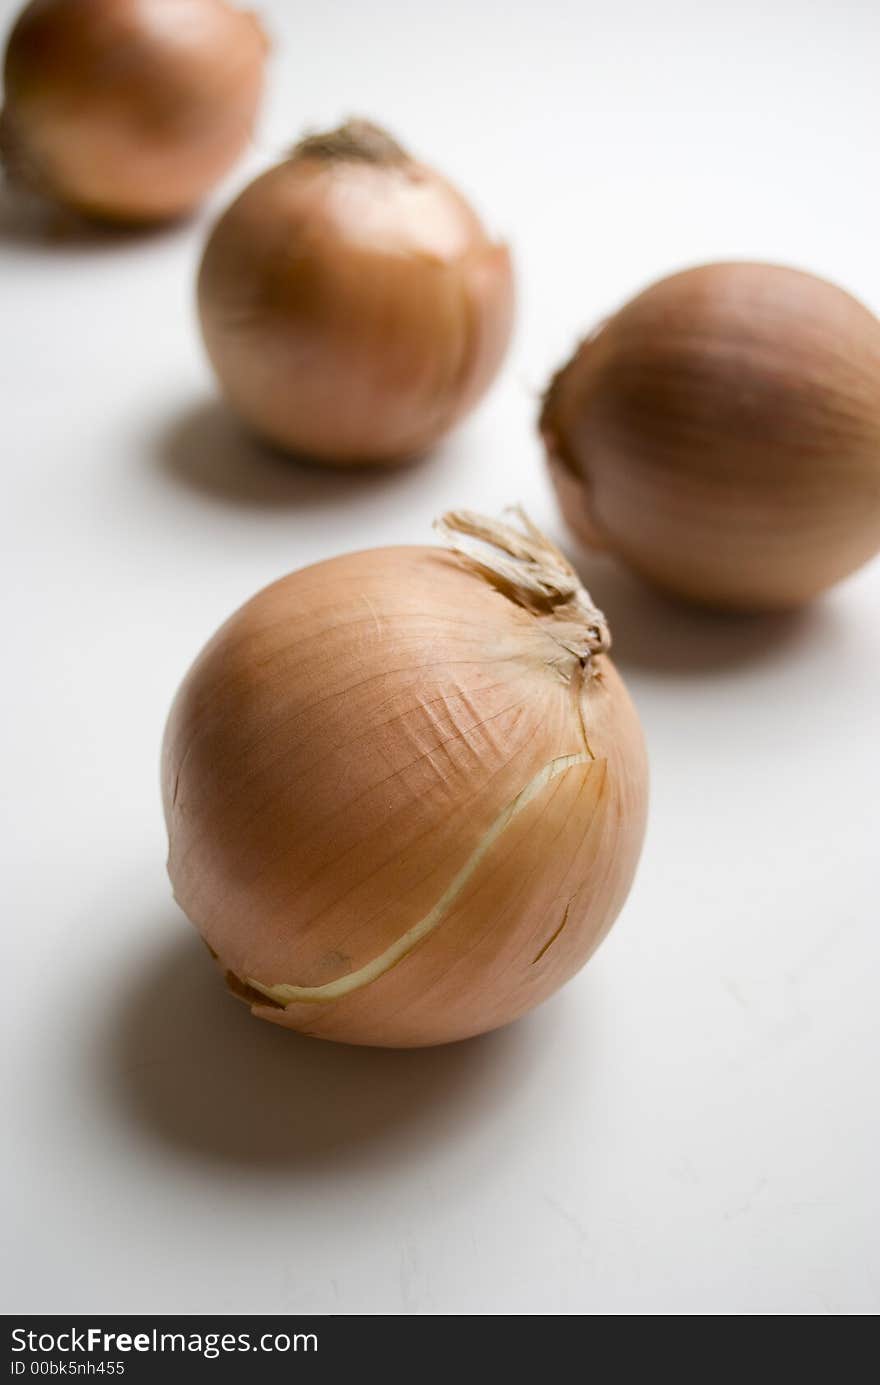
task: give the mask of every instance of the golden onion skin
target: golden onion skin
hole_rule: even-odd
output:
[[[842,289],[806,273],[761,263],[723,263],[692,269],[655,283],[604,323],[556,376],[545,398],[540,425],[561,506],[571,527],[589,544],[609,549],[638,573],[669,593],[704,605],[745,612],[797,607],[855,570],[880,550],[880,321]]]
[[[331,560],[294,573],[260,593],[222,626],[192,667],[173,704],[164,740],[162,778],[171,877],[177,900],[219,960],[230,985],[261,1018],[326,1039],[390,1047],[430,1045],[460,1039],[505,1024],[549,996],[581,967],[612,924],[630,888],[644,834],[648,774],[639,722],[620,678],[607,656],[598,656],[590,681],[533,616],[442,549],[413,547],[374,550]],[[433,929],[401,961],[339,998],[279,1004],[258,987],[329,985],[380,958],[446,898]]]
[[[220,219],[207,245],[198,281],[199,314],[208,354],[227,402],[258,435],[284,450],[336,465],[399,463],[423,454],[474,406],[490,385],[506,352],[512,330],[514,298],[512,267],[507,248],[492,242],[462,194],[436,172],[411,159],[382,132],[364,122],[351,122],[339,131],[306,140],[289,159],[255,180]]]
[[[255,16],[220,0],[34,0],[23,10],[9,38],[4,65],[5,104],[0,129],[3,157],[10,174],[34,189],[92,218],[118,222],[143,223],[174,218],[193,210],[239,157],[250,139],[262,92],[267,40]]]

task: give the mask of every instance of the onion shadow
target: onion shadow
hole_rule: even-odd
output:
[[[0,243],[42,254],[95,254],[134,247],[170,236],[193,221],[192,215],[156,223],[116,223],[91,220],[66,207],[16,186],[0,173]]]
[[[549,1058],[559,1010],[553,1007],[484,1037],[434,1048],[406,1050],[360,1048],[310,1039],[253,1018],[246,1006],[229,995],[199,939],[187,935],[177,921],[181,936],[156,951],[145,971],[135,977],[104,1020],[97,1050],[102,1092],[117,1118],[183,1157],[209,1164],[268,1170],[335,1170],[373,1158],[414,1158],[440,1141],[461,1137],[478,1122],[485,1122],[527,1079],[530,1068]]]
[[[588,552],[567,533],[558,532],[553,537],[573,561],[586,588],[607,617],[613,635],[612,658],[622,671],[655,673],[668,677],[710,675],[762,663],[770,664],[801,657],[811,660],[838,643],[843,633],[831,598],[822,598],[801,608],[779,613],[735,614],[693,606],[657,591],[609,555]]]
[[[189,406],[166,423],[158,435],[155,448],[156,461],[162,475],[175,484],[226,505],[264,510],[301,509],[369,495],[375,498],[407,484],[408,478],[431,467],[443,448],[394,466],[370,465],[332,467],[303,455],[292,455],[258,438],[242,424],[220,398],[212,398]]]
[[[359,508],[382,507],[389,492],[404,493],[412,485],[414,505],[424,504],[425,495],[436,489],[438,510],[447,494],[454,494],[459,470],[468,461],[467,441],[454,432],[427,455],[400,466],[329,467],[304,457],[294,457],[256,438],[220,399],[213,397],[186,406],[162,424],[149,455],[167,481],[216,504],[265,512],[327,510],[351,503]],[[832,596],[792,612],[758,615],[733,615],[690,606],[656,591],[608,555],[589,552],[558,524],[552,536],[575,563],[586,586],[609,619],[613,636],[613,658],[622,670],[687,678],[800,656],[809,658],[839,642],[841,631]]]

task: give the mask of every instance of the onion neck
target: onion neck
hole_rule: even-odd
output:
[[[434,526],[449,548],[461,556],[467,564],[511,600],[531,613],[558,644],[575,657],[587,678],[595,673],[594,658],[609,651],[612,639],[606,619],[580,581],[576,571],[552,541],[538,529],[520,507],[513,508],[521,529],[468,511],[449,511],[436,521]]]
[[[409,155],[388,132],[381,127],[365,119],[351,118],[334,130],[309,134],[299,141],[292,151],[293,159],[312,158],[328,162],[363,162],[382,167],[397,166],[410,162]]]
[[[538,427],[545,449],[550,473],[565,516],[571,528],[591,549],[604,550],[613,547],[596,514],[591,481],[582,455],[583,449],[576,448],[579,397],[584,392],[578,388],[584,374],[584,363],[608,320],[604,318],[589,336],[582,341],[569,361],[554,374],[543,396]]]

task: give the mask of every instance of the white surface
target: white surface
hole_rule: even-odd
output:
[[[167,705],[190,659],[226,613],[289,568],[351,547],[428,539],[430,519],[450,502],[493,510],[516,498],[561,536],[534,434],[535,394],[581,330],[650,278],[695,260],[738,255],[782,259],[834,277],[880,309],[878,20],[870,0],[600,3],[263,3],[277,41],[272,93],[252,170],[265,164],[305,126],[361,111],[377,116],[460,181],[517,248],[522,290],[518,339],[502,381],[477,416],[422,467],[358,480],[285,466],[247,442],[215,404],[191,313],[191,284],[207,220],[145,238],[42,239],[3,207],[0,278],[3,498],[4,1053],[9,1071],[5,1311],[301,1311],[382,1313],[845,1314],[878,1310],[877,845],[880,563],[792,621],[725,624],[664,607],[608,566],[584,565],[592,589],[613,620],[618,658],[642,713],[653,761],[653,815],[637,886],[614,932],[584,974],[532,1018],[483,1042],[415,1054],[324,1047],[257,1023],[228,998],[169,896],[156,760]],[[217,200],[248,178],[243,166]]]

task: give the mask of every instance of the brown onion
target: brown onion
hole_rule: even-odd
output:
[[[513,287],[509,252],[490,240],[472,208],[449,182],[405,153],[385,132],[364,121],[352,121],[336,131],[303,139],[290,158],[253,182],[219,221],[207,245],[197,287],[200,315],[207,351],[229,403],[255,431],[281,448],[333,463],[400,462],[427,450],[478,401],[492,380],[506,351],[512,327]]]
[[[806,601],[868,561],[880,548],[880,321],[843,290],[808,274],[765,264],[725,263],[688,270],[651,286],[598,328],[554,379],[544,400],[541,427],[562,508],[571,526],[590,543],[608,549],[662,589],[700,603],[745,611],[792,607]]]
[[[261,1018],[324,1038],[384,1046],[419,1046],[460,1039],[508,1022],[547,997],[578,970],[610,927],[628,892],[642,844],[646,806],[646,763],[638,718],[607,652],[608,628],[562,555],[524,518],[524,532],[461,512],[447,515],[439,527],[455,551],[420,547],[383,548],[340,557],[294,573],[259,593],[222,627],[195,662],[174,702],[165,734],[162,777],[171,877],[177,899],[225,970],[230,986]]]
[[[4,67],[5,104],[0,125],[0,145],[9,172],[38,191],[87,215],[110,220],[144,222],[175,217],[195,207],[238,157],[249,140],[260,98],[267,41],[256,17],[219,0],[34,0],[24,8],[9,38]]]

